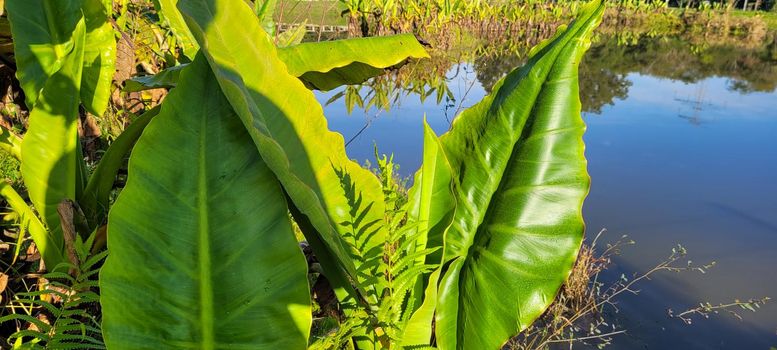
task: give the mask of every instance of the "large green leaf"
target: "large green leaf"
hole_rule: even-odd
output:
[[[604,7],[600,0],[585,5],[575,21],[537,51],[522,68],[511,73],[494,88],[495,93],[457,118],[450,132],[440,138],[460,186],[456,192],[457,207],[452,225],[446,233],[443,263],[448,266],[441,280],[437,318],[437,340],[441,349],[496,349],[513,335],[529,326],[550,304],[569,273],[578,252],[584,231],[581,208],[589,187],[582,137],[585,127],[581,118],[578,91],[577,67],[590,42],[589,37],[598,24]]]
[[[17,77],[25,93],[27,106],[31,108],[35,105],[39,93],[50,76],[60,69],[67,55],[72,49],[73,44],[71,36],[76,25],[82,15],[79,1],[43,0],[17,0],[7,2],[6,8],[11,26],[14,48],[14,55],[17,66]]]
[[[278,57],[274,46],[255,15],[243,0],[180,0],[178,4],[191,30],[207,58],[222,89],[253,139],[262,157],[280,181],[294,204],[317,232],[306,232],[307,236],[316,235],[326,245],[327,251],[318,250],[317,257],[333,256],[340,267],[360,286],[370,285],[379,274],[376,270],[385,240],[383,193],[379,182],[373,174],[347,158],[342,135],[329,131],[322,109],[311,92],[295,77],[288,74],[285,65]],[[372,288],[361,288],[368,294],[369,302],[376,302],[380,291]],[[342,273],[330,269],[327,274]]]
[[[370,78],[384,74],[386,69],[401,64],[409,58],[424,58],[430,56],[411,33],[392,36],[368,38],[345,39],[333,41],[312,43],[303,43],[288,47],[278,47],[278,54],[290,73],[302,80],[308,88],[326,91],[344,85],[361,83]],[[140,91],[145,89],[174,87],[178,79],[178,74],[186,65],[180,65],[163,70],[155,75],[135,77],[125,82],[125,91]]]
[[[87,110],[96,115],[102,115],[106,108],[110,97],[110,89],[115,68],[115,52],[116,48],[113,29],[108,19],[109,4],[103,0],[62,1],[58,0],[27,0],[9,2],[7,6],[13,34],[15,59],[18,67],[17,76],[25,92],[26,102],[29,107],[34,106],[40,92],[48,78],[60,68],[66,55],[73,48],[71,34],[77,22],[83,15],[86,23],[86,41],[83,58],[83,71],[80,95]]]
[[[290,74],[299,77],[309,88],[325,91],[344,85],[361,83],[372,77],[384,74],[384,69],[400,64],[409,58],[429,58],[428,54],[411,33],[390,36],[348,39],[311,43],[304,43],[279,49],[278,53],[288,68]]]
[[[108,212],[110,195],[117,175],[132,147],[152,118],[159,113],[159,105],[143,114],[134,121],[119,135],[105,152],[89,178],[79,202],[81,208],[85,214],[92,230],[103,224]]]
[[[416,174],[413,185],[408,192],[408,225],[415,225],[415,229],[424,233],[419,236],[414,247],[417,252],[429,248],[439,248],[443,246],[443,239],[445,231],[451,223],[456,205],[453,193],[455,180],[441,144],[431,127],[424,120],[424,143],[423,160],[421,168]],[[416,292],[408,304],[412,307],[418,306],[418,310],[410,310],[413,314],[405,328],[402,341],[403,346],[428,345],[433,333],[433,322],[437,301],[437,284],[439,280],[440,268],[428,275],[427,282],[420,278],[416,283]],[[441,254],[434,253],[416,259],[415,265],[430,264],[440,264]],[[418,303],[423,297],[423,303]],[[425,284],[426,288],[421,289]]]
[[[87,111],[98,116],[102,115],[108,106],[115,69],[116,53],[116,43],[113,28],[109,20],[113,2],[109,0],[81,0],[83,13],[86,24],[86,43],[84,55],[84,64],[81,88],[81,98]]]
[[[46,248],[53,246],[58,248],[63,245],[61,226],[57,206],[62,200],[69,199],[75,201],[77,197],[81,171],[80,144],[78,140],[79,96],[84,48],[85,28],[83,19],[78,22],[73,33],[73,44],[62,62],[60,69],[47,80],[30,114],[28,128],[21,145],[21,173],[31,201],[50,231],[52,241],[45,244]],[[41,250],[46,266],[53,267],[60,262],[54,254],[50,255],[45,251]],[[43,242],[36,242],[40,249]]]
[[[164,101],[160,114],[152,120],[135,146],[131,155],[128,182],[110,212],[108,230],[109,255],[100,275],[103,330],[106,345],[112,349],[305,349],[311,322],[311,312],[305,260],[295,240],[281,186],[260,157],[253,142],[221,91],[204,58],[199,55],[183,74],[180,87],[173,90]]]
[[[418,231],[427,232],[418,240],[416,249],[421,250],[431,248],[442,247],[444,234],[451,222],[456,205],[453,191],[455,179],[441,143],[429,125],[424,120],[424,141],[423,160],[421,168],[416,174],[413,185],[408,192],[408,220],[411,224],[415,223]],[[439,263],[441,259],[440,254],[427,256],[418,261],[419,264],[428,263]]]

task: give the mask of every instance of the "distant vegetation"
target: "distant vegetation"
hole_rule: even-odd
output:
[[[525,2],[476,0],[329,0],[311,1],[279,0],[279,10],[275,17],[283,22],[299,22],[347,25],[351,34],[368,35],[404,32],[429,33],[447,30],[445,24],[455,23],[458,28],[475,29],[487,31],[504,31],[530,36],[534,32],[544,32],[560,23],[570,19],[579,3],[572,1],[555,2],[547,1],[529,1]],[[731,32],[745,33],[775,27],[775,13],[769,12],[774,6],[774,0],[747,0],[715,1],[688,0],[654,1],[629,0],[607,2],[608,9],[603,26],[645,21],[657,22],[676,27],[689,25],[702,27],[720,34]]]

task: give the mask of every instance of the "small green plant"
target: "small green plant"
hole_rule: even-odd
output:
[[[14,349],[105,349],[102,339],[99,311],[99,296],[96,291],[98,283],[96,278],[101,264],[108,251],[92,254],[96,234],[91,236],[85,241],[76,235],[71,247],[77,258],[77,264],[63,263],[41,277],[39,282],[40,290],[15,294],[17,298],[11,304],[24,313],[13,313],[0,318],[0,323],[17,322],[17,331],[7,339]],[[25,324],[29,324],[27,328],[19,328]],[[69,270],[70,273],[60,272]]]

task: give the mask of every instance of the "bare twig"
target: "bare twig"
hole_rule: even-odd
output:
[[[754,312],[771,299],[768,297],[758,299],[750,299],[746,301],[743,301],[736,299],[732,302],[728,303],[720,303],[716,305],[706,302],[700,303],[698,307],[692,308],[675,315],[672,309],[668,309],[668,313],[670,317],[682,319],[681,320],[688,325],[692,324],[692,316],[697,315],[705,318],[709,318],[711,314],[718,314],[721,310],[742,321],[742,317],[736,311],[737,309],[746,310]]]

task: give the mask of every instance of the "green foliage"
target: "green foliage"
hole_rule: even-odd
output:
[[[298,80],[287,73],[284,63],[279,59],[274,46],[249,8],[233,1],[179,1],[179,6],[201,47],[208,47],[204,52],[222,89],[251,136],[260,154],[281,183],[295,208],[292,212],[309,242],[314,248],[331,282],[341,290],[338,296],[343,300],[347,292],[355,300],[367,300],[376,301],[380,291],[365,283],[366,279],[377,274],[364,252],[380,251],[386,234],[383,224],[384,203],[379,183],[374,176],[346,156],[342,136],[328,130],[322,109],[311,92]],[[352,278],[356,288],[352,288],[345,273]]]
[[[92,255],[91,251],[96,235],[92,234],[86,241],[79,237],[72,243],[78,259],[77,264],[65,263],[52,270],[61,271],[71,270],[71,274],[60,272],[52,272],[42,275],[45,287],[38,291],[19,293],[13,303],[17,304],[29,313],[14,313],[0,318],[0,323],[10,322],[27,323],[32,327],[18,330],[8,338],[8,342],[13,344],[13,349],[104,349],[99,316],[96,312],[100,297],[96,291],[97,285],[95,277],[99,271],[99,265],[107,255],[106,251]]]
[[[279,57],[287,66],[289,73],[300,78],[308,88],[326,91],[342,85],[358,84],[372,77],[381,75],[385,69],[397,65],[410,58],[429,58],[428,54],[411,33],[384,37],[362,38],[313,43],[305,43],[278,50]]]
[[[9,130],[4,127],[0,127],[0,150],[2,150],[4,155],[15,158],[18,161],[21,157],[21,138],[16,135],[13,131]]]
[[[83,100],[85,109],[99,115],[106,109],[113,72],[113,59],[115,47],[113,32],[107,20],[106,4],[92,1],[68,2],[39,0],[27,2],[16,1],[9,4],[8,11],[13,33],[19,80],[26,93],[28,106],[32,107],[26,133],[21,141],[10,133],[3,140],[4,150],[21,160],[21,173],[31,201],[43,220],[38,221],[28,206],[11,187],[3,187],[3,194],[23,220],[23,226],[28,226],[38,249],[49,267],[54,267],[65,261],[63,232],[57,207],[63,200],[79,200],[87,181],[86,167],[78,137],[79,108]],[[82,230],[84,235],[90,233]]]
[[[61,253],[63,245],[62,231],[57,206],[64,199],[77,200],[77,187],[82,188],[85,178],[83,159],[80,155],[80,145],[78,141],[78,110],[80,103],[79,83],[81,81],[85,34],[84,22],[81,18],[73,33],[73,48],[63,60],[59,69],[51,75],[43,87],[30,114],[29,126],[22,142],[22,157],[21,172],[31,200],[51,233],[49,241],[35,241],[47,265],[54,266],[67,261]]]
[[[250,137],[228,104],[203,56],[199,55],[182,74],[180,86],[166,98],[160,113],[148,126],[135,147],[130,160],[130,179],[110,213],[108,235],[110,254],[100,275],[106,344],[112,349],[217,348],[226,345],[241,348],[303,348],[307,343],[311,315],[305,266],[294,237],[280,186],[257,152]]]
[[[25,93],[27,106],[31,108],[35,105],[39,94],[49,77],[59,70],[74,45],[72,33],[81,17],[78,1],[60,1],[35,0],[31,1],[12,1],[5,5],[11,27],[14,45],[14,54],[17,66],[17,77]]]
[[[33,0],[29,1],[13,1],[8,3],[7,8],[14,40],[14,52],[18,68],[18,78],[27,98],[27,106],[32,108],[36,103],[38,96],[49,78],[60,70],[72,50],[77,46],[76,41],[83,41],[83,45],[80,63],[83,67],[83,74],[79,74],[78,80],[69,83],[74,86],[84,86],[79,91],[85,107],[90,112],[96,115],[102,115],[107,107],[115,64],[115,53],[116,47],[113,30],[108,20],[109,5],[106,1],[96,0],[62,1],[50,0]],[[85,38],[79,38],[72,35],[74,29],[82,19],[84,23]]]
[[[81,5],[86,27],[86,33],[83,60],[83,71],[80,89],[81,99],[86,110],[95,115],[102,116],[107,109],[111,93],[111,87],[115,70],[116,48],[116,43],[114,31],[112,25],[108,20],[112,11],[112,0],[81,0]]]
[[[155,107],[141,115],[118,136],[104,153],[100,161],[94,169],[83,191],[80,202],[81,208],[86,216],[86,220],[94,227],[101,225],[105,222],[110,202],[110,196],[114,186],[116,175],[124,164],[126,157],[141,134],[150,121],[159,113],[159,108]]]
[[[21,182],[20,164],[19,160],[15,157],[7,153],[3,152],[0,155],[0,178],[4,179],[9,182],[13,184]]]
[[[24,89],[30,111],[28,126],[23,139],[3,129],[0,143],[4,151],[20,160],[21,175],[34,211],[11,186],[3,186],[2,193],[31,235],[47,266],[53,268],[68,260],[65,254],[63,226],[57,206],[65,200],[74,201],[82,206],[86,215],[77,214],[74,230],[85,237],[104,223],[108,207],[108,199],[115,177],[123,163],[124,157],[144,126],[141,121],[116,143],[112,150],[106,152],[106,161],[97,166],[97,170],[90,179],[78,134],[81,105],[89,112],[99,115],[106,109],[111,90],[114,68],[115,45],[114,32],[108,20],[108,2],[94,0],[66,1],[36,0],[27,2],[17,1],[9,3],[8,12],[12,28],[20,83]],[[36,210],[41,219],[35,216]]]
[[[312,43],[296,43],[294,38],[283,38],[283,34],[294,32],[290,31],[281,34],[277,43],[279,59],[284,63],[290,74],[297,77],[310,89],[329,90],[342,85],[356,84],[385,73],[385,69],[398,66],[410,59],[429,58],[428,54],[413,36],[408,34],[374,38],[361,38]],[[181,64],[161,71],[154,75],[134,77],[126,81],[124,90],[129,92],[158,88],[170,88],[175,87],[181,71],[187,64]]]
[[[415,241],[415,246],[408,248],[412,251],[423,251],[430,247],[444,247],[445,232],[451,224],[457,203],[454,196],[454,177],[444,150],[437,137],[426,122],[424,128],[424,150],[422,167],[416,175],[414,185],[409,191],[408,217],[409,221],[416,223],[418,232],[426,232]],[[438,282],[441,271],[442,251],[416,258],[415,264],[437,263],[438,267],[425,279],[419,279],[415,282],[416,293],[410,300],[414,306],[410,308],[413,312],[401,344],[408,346],[413,346],[426,344],[433,334],[433,323],[438,300]],[[422,294],[419,289],[423,287],[425,280],[427,285]]]
[[[29,294],[20,302],[44,308],[56,318],[51,325],[23,313],[0,319],[28,321],[39,328],[16,333],[18,347],[102,347],[99,322],[84,305],[96,303],[94,273],[105,253],[89,256],[96,234],[109,216],[110,256],[101,273],[106,339],[111,348],[306,348],[389,348],[494,349],[533,322],[547,307],[570,272],[584,230],[580,209],[589,183],[583,150],[577,67],[605,7],[597,0],[582,7],[577,20],[535,50],[524,67],[488,87],[494,93],[459,116],[448,134],[439,137],[425,125],[423,163],[408,194],[394,173],[393,157],[377,157],[377,176],[347,158],[342,136],[328,130],[323,112],[309,89],[325,90],[374,77],[410,58],[429,58],[424,49],[411,34],[298,45],[302,30],[274,36],[273,1],[254,1],[252,10],[243,0],[157,0],[154,5],[186,58],[174,57],[168,63],[188,62],[125,84],[126,92],[161,87],[173,89],[163,105],[141,116],[118,137],[88,176],[76,130],[80,107],[99,115],[105,108],[113,68],[114,33],[107,19],[108,2],[97,0],[75,2],[35,1],[10,5],[21,82],[32,110],[29,129],[23,140],[2,129],[0,149],[21,160],[21,169],[34,209],[6,182],[0,183],[0,193],[18,215],[21,239],[29,231],[48,265],[72,270],[75,277],[58,271],[48,274],[53,289]],[[570,14],[557,5],[522,4],[509,12],[501,4],[483,1],[357,1],[342,1],[352,16],[375,16],[382,31],[402,29],[398,19],[432,25],[463,18],[522,20],[522,12],[531,13],[529,19],[551,23]],[[340,315],[326,318],[326,336],[309,339],[311,316],[308,282],[288,212],[297,222],[339,299]],[[93,233],[87,244],[75,235],[76,264],[58,264],[72,259],[63,231],[68,223],[55,208],[65,199],[78,201],[86,224],[73,227],[82,235]],[[349,110],[355,105],[386,108],[399,88],[377,78],[373,95],[362,96],[350,85],[344,94]],[[129,182],[108,216],[115,177],[138,138],[129,166]],[[425,98],[435,95],[438,103],[452,96],[443,79],[408,87]],[[659,3],[624,2],[620,7],[637,11],[659,11]],[[60,305],[41,298],[51,293],[64,300]],[[718,306],[703,304],[706,313]]]
[[[547,308],[571,270],[581,243],[584,229],[581,208],[589,186],[582,136],[585,126],[581,118],[576,68],[590,43],[590,35],[599,22],[604,8],[601,2],[591,2],[584,7],[576,19],[568,28],[560,30],[556,37],[534,48],[533,55],[523,67],[511,73],[499,83],[490,96],[458,117],[451,129],[440,141],[456,178],[453,189],[457,204],[452,224],[445,233],[442,264],[450,264],[441,276],[436,327],[440,348],[496,348],[515,333],[516,324],[519,331],[527,327]]]
[[[504,33],[513,38],[524,36],[530,37],[553,28],[558,24],[566,22],[574,17],[581,3],[576,1],[560,1],[448,0],[339,0],[345,9],[342,13],[349,14],[349,31],[360,31],[365,35],[381,35],[400,32],[413,32],[427,37],[456,38],[454,32],[462,28],[493,38],[494,34]],[[662,0],[611,0],[605,2],[610,11],[606,15],[613,26],[620,30],[637,22],[643,22],[649,25],[660,25],[668,22],[675,23],[677,28],[696,27],[708,33],[712,31],[727,35],[731,28],[747,35],[762,32],[762,24],[773,29],[775,21],[768,11],[731,11],[736,7],[749,2],[679,0],[670,2]],[[749,25],[730,27],[738,17],[754,17],[760,17]],[[769,2],[759,2],[764,10],[769,7]]]
[[[277,6],[278,0],[254,0],[254,11],[256,15],[260,20],[265,31],[267,33],[271,36],[275,36],[276,32],[276,26],[274,20],[274,13]]]
[[[275,41],[277,48],[284,48],[289,46],[301,44],[307,32],[306,26],[307,22],[303,21],[294,28],[283,32],[277,35]]]
[[[168,26],[175,36],[177,46],[180,47],[184,55],[190,59],[194,58],[199,48],[197,43],[192,36],[187,27],[179,11],[177,11],[176,6],[177,0],[154,0],[154,5],[158,13],[164,22],[166,22]]]
[[[536,49],[526,65],[495,84],[492,95],[457,118],[450,132],[439,139],[426,125],[424,163],[406,198],[391,157],[377,158],[378,176],[347,158],[342,136],[328,130],[324,114],[311,91],[364,81],[410,58],[429,57],[412,35],[281,46],[295,42],[294,36],[272,38],[274,1],[255,2],[253,9],[243,0],[159,0],[154,3],[190,62],[128,84],[126,90],[175,86],[160,108],[143,115],[113,142],[89,178],[77,132],[80,105],[95,114],[108,98],[104,77],[114,64],[95,52],[110,52],[105,4],[99,0],[63,3],[39,0],[42,5],[28,22],[18,1],[10,11],[20,45],[20,78],[34,105],[20,151],[12,134],[0,140],[4,150],[21,158],[21,172],[40,220],[8,183],[0,188],[51,267],[69,259],[75,278],[58,271],[50,275],[89,291],[93,264],[82,250],[74,259],[66,233],[94,234],[105,223],[115,176],[137,139],[129,165],[129,180],[108,216],[108,241],[111,253],[100,274],[106,343],[112,348],[303,348],[309,344],[311,313],[308,282],[289,212],[309,243],[339,301],[343,319],[328,338],[313,339],[313,347],[422,348],[435,344],[442,349],[496,348],[528,325],[546,308],[569,273],[583,234],[581,207],[587,188],[576,69],[605,6],[598,0],[584,6],[573,25]],[[39,302],[58,318],[51,326],[39,325],[40,334],[22,333],[52,346],[60,338],[99,344],[98,329],[78,305],[98,300],[95,293],[64,301],[62,310]],[[437,0],[434,7],[398,7],[395,1],[377,1],[373,4],[389,19],[409,9],[440,23],[459,12],[482,16],[499,13],[496,4]],[[77,202],[75,224],[58,210],[64,199]],[[374,10],[364,1],[346,3],[355,14]],[[389,100],[377,96],[365,103],[385,107]],[[438,101],[448,94],[435,85]],[[46,44],[33,51],[34,41]],[[59,10],[63,21],[52,19]]]
[[[37,215],[11,185],[5,181],[0,181],[0,196],[7,202],[10,207],[16,214],[20,229],[19,232],[20,235],[19,240],[23,238],[24,233],[28,232],[37,245],[43,243],[54,242],[58,237],[53,237],[52,232],[48,231]],[[63,247],[55,246],[48,247],[48,256],[58,260],[64,259]],[[47,257],[44,253],[43,255],[44,262]]]
[[[163,104],[162,113],[143,135],[132,156],[129,183],[111,212],[109,237],[112,253],[102,275],[106,338],[113,347],[137,348],[149,343],[165,346],[184,344],[207,348],[229,341],[254,346],[272,341],[306,342],[309,312],[302,298],[285,300],[278,295],[248,305],[288,325],[271,332],[262,332],[257,320],[212,297],[265,288],[264,275],[283,274],[287,290],[300,291],[307,279],[278,264],[294,262],[291,226],[267,232],[261,222],[287,223],[285,211],[287,205],[317,257],[340,302],[346,320],[334,331],[334,340],[315,339],[314,346],[337,346],[347,336],[358,349],[430,345],[433,323],[440,348],[495,348],[533,321],[545,309],[568,274],[580,244],[583,229],[580,209],[589,184],[582,152],[582,125],[577,84],[577,66],[604,8],[600,1],[586,5],[577,21],[537,49],[527,65],[497,83],[494,94],[459,117],[451,132],[438,140],[427,126],[424,164],[407,203],[399,193],[391,157],[378,158],[379,178],[347,158],[342,137],[327,130],[323,113],[310,91],[293,76],[321,64],[283,59],[253,11],[239,0],[182,0],[177,4],[203,55],[182,70],[184,77]],[[287,258],[241,259],[240,267],[228,267],[232,259],[224,255],[264,249],[286,254]],[[159,329],[149,332],[144,319],[161,317],[182,326],[173,331]],[[287,198],[256,200],[272,193],[277,180]],[[258,151],[256,176],[243,169]],[[259,225],[252,229],[227,230],[224,225]],[[229,327],[247,327],[239,341]],[[424,329],[410,336],[405,333],[410,323]],[[209,164],[218,164],[227,171],[213,173]],[[150,304],[144,295],[152,291],[159,296]],[[159,273],[162,266],[176,266],[169,274]],[[260,216],[239,215],[248,207]],[[174,291],[165,286],[171,281],[182,288]],[[242,270],[258,273],[259,278],[251,279]],[[254,175],[258,180],[248,187],[246,181]],[[186,103],[192,100],[202,101],[204,107]],[[180,164],[166,164],[168,159],[181,159]],[[231,278],[219,272],[237,271]],[[247,205],[265,202],[262,208]]]
[[[123,90],[127,92],[137,92],[151,89],[166,88],[171,88],[175,87],[180,77],[180,73],[188,64],[182,64],[176,66],[170,67],[162,70],[155,74],[138,76],[126,80],[124,85]]]

